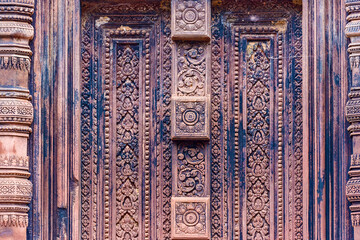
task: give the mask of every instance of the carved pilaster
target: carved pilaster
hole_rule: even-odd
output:
[[[173,189],[171,206],[172,226],[172,239],[210,239],[210,203],[208,143],[202,141],[210,139],[210,59],[211,55],[210,38],[210,0],[172,0],[171,8],[172,30],[172,38],[174,42],[173,60],[172,119],[172,139],[177,141],[173,150]]]
[[[29,45],[29,41],[33,38],[34,32],[32,25],[32,16],[34,9],[34,0],[0,0],[0,235],[8,239],[26,239],[26,230],[28,223],[28,204],[30,203],[32,195],[32,184],[28,179],[30,175],[29,171],[28,144],[28,138],[31,131],[30,127],[33,119],[33,108],[29,93],[28,86],[30,67],[30,59],[32,52]]]
[[[360,0],[346,0],[346,10],[348,13],[347,20],[348,22],[345,29],[346,36],[351,40],[348,49],[352,74],[352,79],[350,85],[351,89],[349,95],[349,100],[346,107],[346,115],[347,119],[351,124],[348,129],[352,138],[353,150],[353,154],[351,158],[351,165],[349,173],[350,178],[346,187],[346,193],[348,200],[352,203],[350,207],[352,222],[354,229],[354,239],[360,239],[360,226],[359,222],[360,210],[360,160],[359,158],[360,154]]]

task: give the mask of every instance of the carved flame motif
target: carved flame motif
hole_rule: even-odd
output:
[[[177,79],[177,96],[205,96],[205,79],[206,69],[205,52],[206,44],[191,44],[191,45],[183,43],[184,44],[178,44],[177,48],[178,57],[177,70],[178,74]]]
[[[117,133],[116,180],[116,235],[117,239],[138,239],[139,225],[139,166],[138,168],[139,160],[139,115],[139,54],[138,45],[132,45],[130,46],[118,46],[117,71],[117,91],[116,95],[117,99],[116,108]]]
[[[176,30],[191,31],[195,31],[199,30],[201,31],[205,29],[205,15],[206,17],[205,8],[205,0],[192,0],[188,1],[182,1],[177,2],[176,11]]]
[[[269,86],[270,82],[270,62],[267,54],[270,46],[269,41],[257,42],[248,42],[247,49],[247,63],[246,82],[247,86],[246,90],[247,108],[247,124],[246,137],[247,167],[246,171],[247,183],[247,239],[265,240],[269,238],[270,204],[269,200],[270,192],[270,174],[269,166],[270,162],[269,155],[270,145],[269,147],[270,133],[270,118],[269,114],[270,104],[270,90]]]
[[[178,181],[177,191],[179,196],[204,196],[205,180],[205,146],[200,143],[194,143],[191,142],[187,143],[179,144],[177,152],[178,166],[177,173]]]

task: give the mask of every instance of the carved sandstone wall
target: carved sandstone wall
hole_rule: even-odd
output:
[[[28,225],[28,205],[31,199],[32,193],[32,184],[28,179],[30,175],[29,170],[28,143],[28,138],[31,131],[30,127],[33,119],[33,108],[28,87],[30,67],[31,63],[30,59],[32,52],[29,45],[29,41],[33,38],[34,32],[32,25],[32,15],[34,11],[34,0],[0,0],[0,229],[2,239],[26,239],[26,229]]]
[[[351,40],[348,49],[350,61],[350,65],[352,72],[352,81],[350,85],[349,101],[347,102],[346,113],[347,119],[351,124],[348,130],[352,136],[353,146],[353,153],[351,157],[351,164],[349,174],[350,178],[346,187],[346,194],[348,199],[352,204],[350,207],[352,224],[354,228],[354,239],[360,239],[360,74],[359,76],[360,70],[360,1],[354,0],[346,0],[346,11],[350,14],[346,17],[348,22],[345,29],[346,36]]]

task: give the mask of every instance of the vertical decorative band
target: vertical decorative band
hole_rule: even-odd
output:
[[[28,179],[30,175],[29,170],[29,159],[27,155],[28,149],[28,138],[31,131],[30,127],[33,119],[33,108],[28,86],[32,52],[29,45],[29,41],[33,38],[34,32],[32,25],[32,15],[34,11],[34,0],[0,0],[0,113],[0,230],[0,235],[6,238],[13,239],[26,239],[26,230],[28,223],[28,204],[30,203],[32,195],[32,184]]]
[[[351,43],[349,44],[348,49],[352,74],[352,79],[350,85],[349,101],[347,102],[346,111],[346,116],[351,125],[348,129],[352,137],[353,145],[353,154],[351,158],[351,166],[349,172],[350,179],[347,183],[346,190],[347,199],[352,203],[350,207],[352,223],[355,231],[354,238],[355,240],[360,239],[360,235],[355,233],[360,231],[360,166],[359,162],[360,148],[360,73],[360,0],[345,0],[346,10],[348,13],[347,20],[348,22],[345,29],[345,35],[349,38]]]
[[[211,48],[209,43],[210,39],[210,5],[211,1],[205,0],[172,0],[171,13],[172,40],[182,40],[173,44],[173,67],[172,112],[172,140],[182,140],[175,143],[173,150],[173,188],[171,206],[171,227],[172,239],[210,239],[210,190],[208,153],[209,149],[208,142],[202,142],[210,139],[210,68]]]

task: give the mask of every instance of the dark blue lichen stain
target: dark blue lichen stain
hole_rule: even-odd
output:
[[[78,89],[76,89],[74,95],[73,104],[76,105],[79,103],[79,93]]]
[[[0,229],[0,239],[4,238],[5,237],[10,237],[14,234],[13,233],[12,229],[8,228],[4,228]]]
[[[318,187],[317,191],[318,195],[317,200],[317,202],[319,205],[322,200],[323,202],[323,196],[325,185],[325,181],[322,176],[325,176],[320,174],[319,173],[318,182]]]

